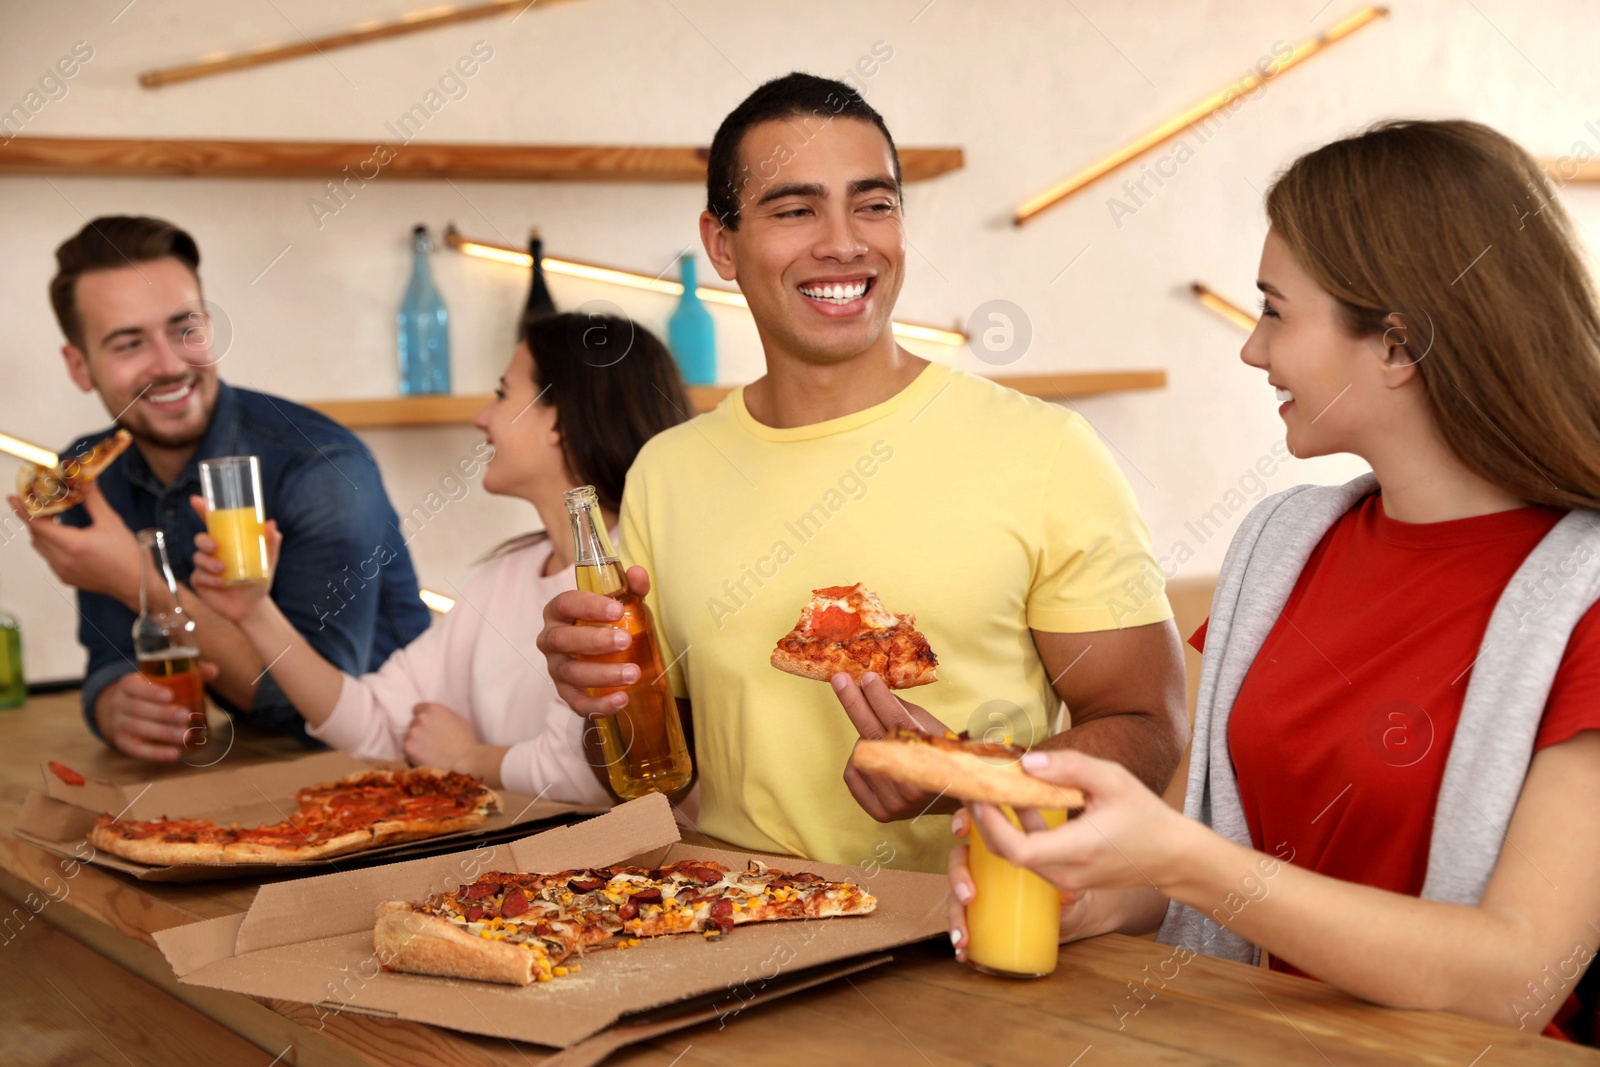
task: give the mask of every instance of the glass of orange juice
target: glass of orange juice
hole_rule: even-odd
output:
[[[217,543],[217,556],[224,563],[223,582],[232,585],[264,584],[269,578],[267,544],[259,459],[254,455],[219,457],[203,461],[198,465],[202,490],[207,505],[206,530]]]
[[[1060,939],[1061,897],[1055,886],[1033,872],[1014,865],[990,852],[974,819],[969,836],[969,869],[977,895],[967,907],[967,962],[981,972],[1007,977],[1044,977],[1056,970]],[[1040,810],[1040,814],[1048,827],[1060,826],[1066,819],[1066,810]],[[1021,826],[1016,814],[1009,806],[999,808],[1014,825]]]

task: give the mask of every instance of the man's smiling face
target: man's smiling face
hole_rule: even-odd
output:
[[[878,341],[888,326],[903,278],[905,246],[900,197],[890,145],[873,123],[847,117],[805,126],[797,119],[759,123],[748,130],[740,146],[740,171],[752,177],[741,191],[738,230],[724,229],[708,213],[701,224],[714,265],[723,278],[737,280],[765,342],[809,363],[832,364],[857,356]]]
[[[167,257],[117,269],[93,271],[77,279],[74,299],[83,336],[83,348],[70,344],[64,350],[70,372],[81,389],[98,391],[109,413],[138,439],[166,448],[181,448],[199,442],[209,426],[218,391],[216,360],[211,345],[211,323],[204,313],[198,281],[188,267],[175,258]]]

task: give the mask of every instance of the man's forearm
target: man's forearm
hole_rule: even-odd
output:
[[[1161,793],[1165,790],[1178,766],[1186,739],[1187,729],[1178,730],[1168,713],[1159,710],[1151,712],[1135,711],[1104,714],[1074,725],[1070,728],[1043,740],[1037,747],[1043,749],[1072,749],[1122,764],[1154,792]]]

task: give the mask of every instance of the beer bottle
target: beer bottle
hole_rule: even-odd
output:
[[[140,612],[132,628],[138,673],[172,693],[172,702],[189,710],[188,724],[181,746],[188,753],[203,748],[208,740],[204,689],[195,622],[181,609],[175,577],[168,559],[163,530],[153,528],[140,531],[137,536],[143,551],[140,596]]]
[[[20,626],[16,618],[0,609],[0,708],[20,707],[26,702],[27,694],[23,668]]]
[[[623,617],[614,623],[584,623],[625,629],[633,638],[629,647],[612,653],[581,657],[589,662],[634,663],[641,673],[634,685],[589,690],[591,697],[626,692],[628,703],[615,715],[595,718],[611,788],[624,801],[658,791],[674,799],[691,781],[692,765],[676,703],[666,675],[651,613],[645,603],[627,589],[626,573],[613,548],[592,486],[583,486],[564,494],[575,541],[577,588],[613,598],[623,605]]]

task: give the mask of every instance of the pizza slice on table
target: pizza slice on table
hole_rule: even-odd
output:
[[[282,863],[329,858],[393,843],[448,834],[481,825],[488,812],[502,807],[499,796],[472,776],[424,767],[400,771],[372,770],[298,790],[296,811],[281,822],[251,827],[223,826],[202,818],[131,820],[103,815],[87,835],[94,847],[133,861],[160,866],[193,864]]]
[[[418,902],[388,901],[378,906],[373,938],[379,962],[385,970],[526,985],[562,977],[577,967],[569,958],[596,949],[620,949],[638,945],[641,938],[700,932],[709,939],[723,937],[740,924],[797,919],[822,919],[871,913],[877,899],[854,884],[832,882],[810,872],[783,872],[753,860],[742,873],[712,861],[684,860],[658,868],[623,866],[544,873],[497,872],[481,875],[475,882]]]
[[[775,668],[804,678],[826,681],[841,671],[858,680],[869,671],[880,675],[891,689],[902,689],[937,682],[937,658],[923,635],[916,630],[914,614],[896,615],[888,610],[877,596],[859,584],[815,589],[793,630],[779,640],[770,660]]]

